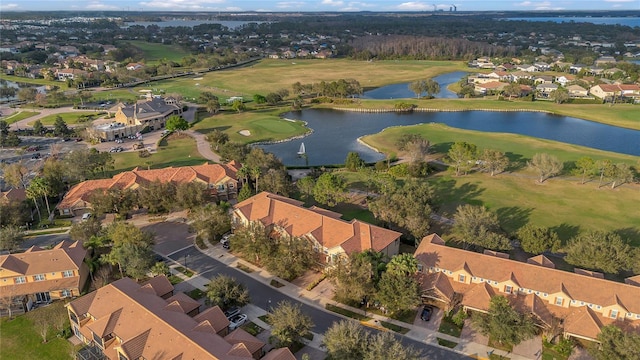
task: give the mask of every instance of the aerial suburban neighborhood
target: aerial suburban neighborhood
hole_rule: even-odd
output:
[[[95,1],[68,7],[63,2],[33,0],[0,5],[0,359],[38,359],[403,360],[476,359],[639,360],[640,343],[640,9],[626,1],[573,5],[462,1],[448,5],[386,0],[368,4],[357,2],[194,1],[141,2]]]

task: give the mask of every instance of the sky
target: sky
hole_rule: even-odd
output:
[[[435,5],[438,10],[449,11],[453,3],[460,11],[481,11],[492,10],[515,11],[556,10],[640,10],[640,0],[522,0],[518,1],[504,0],[447,0],[452,3],[445,3],[432,0],[428,1],[384,0],[361,0],[356,1],[346,0],[88,0],[84,1],[72,0],[0,0],[0,11],[18,11],[25,10],[38,11],[61,10],[92,11],[122,10],[135,11],[228,11],[232,12],[247,11],[343,11],[433,11]]]

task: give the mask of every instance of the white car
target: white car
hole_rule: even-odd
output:
[[[232,331],[239,327],[245,323],[246,323],[248,317],[244,314],[238,314],[229,319],[230,323],[229,327],[230,331]]]
[[[91,219],[92,214],[90,213],[84,213],[82,216],[82,220],[85,221],[89,219],[90,217]]]

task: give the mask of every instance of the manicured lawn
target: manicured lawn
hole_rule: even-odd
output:
[[[347,317],[355,319],[359,321],[367,321],[371,320],[371,318],[351,311],[331,304],[326,304],[326,309],[333,312],[343,315]]]
[[[54,114],[49,115],[42,118],[40,120],[44,126],[53,126],[57,117],[60,116],[68,125],[72,125],[79,124],[80,117],[84,115],[92,115],[94,119],[104,115],[106,113],[102,113],[91,111],[76,111],[78,112],[73,112]],[[30,122],[29,125],[33,125],[33,122]]]
[[[247,273],[252,273],[254,270],[250,267],[239,262],[238,262],[236,266],[238,268],[243,271]]]
[[[113,106],[119,102],[132,102],[136,101],[139,97],[140,93],[134,92],[128,89],[115,89],[111,90],[96,92],[97,91],[92,92],[91,102],[109,101],[113,103],[108,106]]]
[[[110,175],[119,173],[123,171],[130,170],[137,166],[144,168],[161,168],[173,166],[175,167],[197,165],[202,164],[208,160],[201,157],[197,150],[195,140],[189,137],[176,138],[173,134],[168,140],[165,145],[161,145],[156,152],[153,152],[150,157],[142,158],[138,155],[138,152],[130,152],[116,153],[112,154],[115,161],[114,168]]]
[[[195,300],[198,300],[202,298],[206,295],[205,292],[197,288],[187,293],[188,296]]]
[[[449,348],[455,348],[456,345],[457,347],[457,343],[447,340],[439,338],[437,338],[438,344]]]
[[[189,54],[188,52],[178,46],[172,45],[167,45],[136,40],[127,40],[119,43],[128,43],[138,48],[144,52],[146,63],[151,64],[163,59],[180,63],[181,59]]]
[[[254,336],[255,336],[264,331],[264,329],[252,322],[249,322],[241,326],[242,329],[246,331],[250,334]]]
[[[39,310],[35,309],[33,313],[28,313],[17,317],[11,320],[4,318],[0,319],[0,358],[10,360],[42,359],[55,360],[68,360],[72,358],[71,355],[73,347],[70,342],[63,338],[58,338],[54,330],[50,329],[47,343],[43,343],[41,338],[30,319]],[[57,302],[49,306],[63,306],[63,302],[57,303]]]
[[[262,110],[251,112],[236,113],[232,112],[226,112],[210,117],[206,118],[194,125],[193,129],[199,132],[206,134],[216,129],[224,132],[228,134],[231,141],[243,143],[250,143],[266,141],[277,141],[304,134],[309,131],[302,122],[298,121],[294,122],[285,120],[279,117],[280,113],[286,110],[285,108],[270,110]],[[251,135],[245,136],[240,134],[240,130],[248,130]]]
[[[57,86],[63,89],[63,90],[67,88],[65,82],[59,81],[50,80],[46,80],[42,78],[34,79],[5,74],[1,72],[0,79],[2,79],[18,83],[22,83],[38,85],[46,85]]]
[[[12,124],[30,117],[35,116],[40,114],[39,112],[29,111],[20,110],[9,116],[2,119],[3,120],[7,122],[8,124]]]
[[[507,351],[510,352],[513,350],[513,345],[499,343],[493,339],[494,338],[489,337],[488,346],[491,347],[501,350]]]
[[[399,326],[392,323],[387,322],[383,321],[380,321],[380,324],[384,327],[398,333],[402,334],[406,334],[410,329]]]
[[[457,326],[451,319],[451,318],[447,316],[443,316],[438,332],[445,334],[452,335],[450,336],[460,337],[461,334],[462,328]]]
[[[542,355],[542,360],[565,360],[568,358],[567,357],[547,348],[543,348]]]

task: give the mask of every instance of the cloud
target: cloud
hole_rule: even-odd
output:
[[[360,11],[366,8],[369,8],[374,6],[372,5],[367,3],[361,2],[349,2],[347,6],[340,9],[340,11]]]
[[[409,11],[418,11],[429,10],[433,10],[433,5],[422,2],[410,1],[412,2],[408,2],[402,3],[397,6],[398,10]]]
[[[301,1],[282,1],[284,2],[280,2],[276,3],[276,8],[283,9],[285,9],[300,8],[307,4],[306,3]]]
[[[321,4],[325,5],[334,6],[342,6],[344,5],[344,1],[338,0],[322,0]]]
[[[19,9],[19,5],[15,3],[9,3],[7,4],[0,4],[0,10],[3,11],[11,10],[15,10]]]
[[[104,4],[98,1],[92,1],[87,4],[85,8],[88,10],[116,10],[120,9],[119,7],[112,5],[110,5]]]
[[[530,1],[525,1],[523,2],[515,4],[518,6],[521,6],[526,7],[531,6],[534,4]]]
[[[625,3],[638,1],[636,0],[604,0],[605,2],[616,3]]]
[[[205,10],[209,9],[216,10],[221,10],[236,11],[241,9],[237,7],[227,7],[219,6],[225,3],[225,0],[153,0],[149,1],[144,1],[137,3],[141,6],[145,8],[145,10],[150,9],[160,9],[183,10]]]

